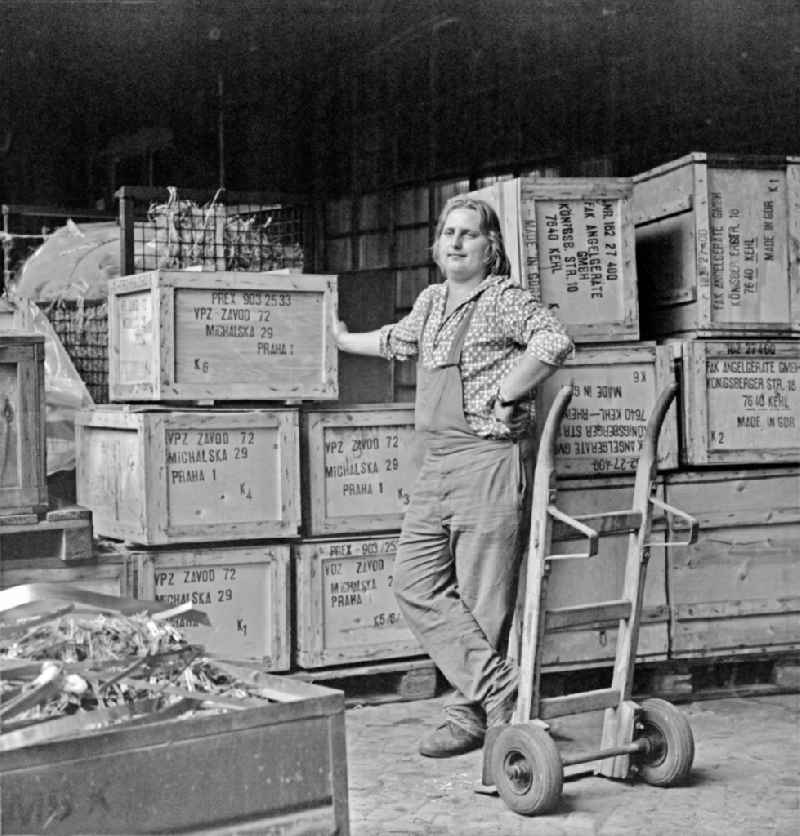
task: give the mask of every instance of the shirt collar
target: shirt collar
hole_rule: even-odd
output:
[[[468,297],[463,300],[458,307],[460,308],[467,303],[474,299],[490,287],[507,280],[509,276],[503,275],[489,274],[484,278]],[[446,282],[443,280],[440,284],[439,295],[440,301],[444,301],[446,293]]]

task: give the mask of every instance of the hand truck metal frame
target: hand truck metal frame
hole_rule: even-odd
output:
[[[662,786],[678,784],[688,776],[694,756],[694,743],[690,725],[683,714],[663,699],[648,699],[637,705],[631,697],[647,563],[650,555],[653,508],[665,513],[672,531],[674,518],[682,519],[689,532],[686,540],[659,542],[658,546],[685,547],[697,540],[697,519],[654,496],[657,467],[657,448],[661,427],[678,388],[674,382],[661,392],[647,422],[635,476],[631,509],[573,517],[558,508],[554,449],[560,424],[572,396],[572,386],[561,387],[549,411],[540,440],[534,479],[520,659],[520,686],[511,724],[488,729],[484,749],[482,784],[494,786],[509,808],[525,816],[552,810],[561,796],[564,767],[593,762],[595,774],[621,779],[636,771],[647,783]],[[611,687],[549,698],[540,697],[542,640],[547,629],[582,626],[603,620],[619,622]],[[597,554],[599,537],[628,532],[628,551],[621,599],[546,610],[548,576],[553,561],[587,559]],[[600,747],[564,758],[547,732],[549,719],[601,710],[605,709]],[[551,553],[551,544],[586,537],[585,552]]]

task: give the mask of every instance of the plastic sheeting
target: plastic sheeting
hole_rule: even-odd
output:
[[[66,225],[55,230],[24,263],[15,287],[16,294],[38,301],[56,299],[106,299],[108,280],[120,276],[120,230],[116,222],[83,223],[79,225],[69,219]]]
[[[120,232],[116,221],[77,224],[69,219],[66,224],[52,232],[24,263],[13,289],[9,289],[7,300],[14,309],[12,320],[14,329],[35,332],[45,336],[45,389],[47,474],[75,469],[75,415],[78,410],[92,408],[95,402],[49,320],[34,301],[101,299],[107,298],[109,279],[120,276]]]
[[[10,294],[6,300],[14,310],[12,318],[14,329],[43,335],[45,340],[45,411],[47,474],[74,469],[76,464],[75,445],[75,415],[79,410],[91,408],[95,405],[91,396],[62,343],[46,316],[33,301]]]

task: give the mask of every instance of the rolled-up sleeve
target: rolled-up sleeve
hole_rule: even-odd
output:
[[[389,359],[395,359],[402,361],[418,356],[423,327],[429,311],[432,299],[431,288],[429,287],[420,293],[415,302],[410,313],[396,323],[383,326],[380,330],[379,337],[379,348],[381,355]]]
[[[527,353],[550,365],[559,366],[565,361],[573,347],[573,342],[568,335],[564,326],[552,313],[534,299],[528,291],[518,287],[507,287],[500,296],[498,308],[498,312],[507,336],[521,345],[525,345]]]

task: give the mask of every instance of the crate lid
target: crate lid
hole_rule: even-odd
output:
[[[13,330],[0,330],[0,345],[4,346],[17,345],[29,345],[38,343],[43,344],[45,339],[43,335],[33,332],[29,332]]]

